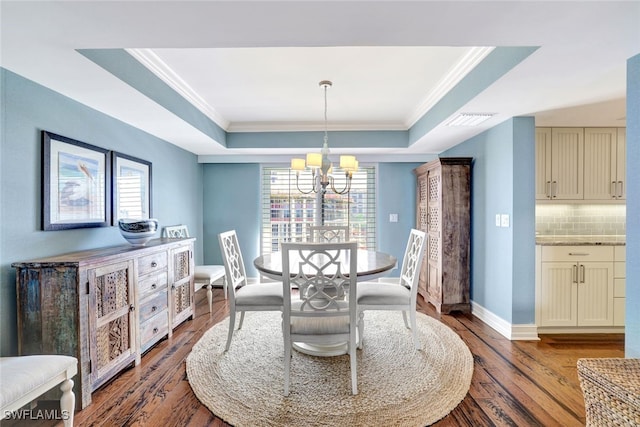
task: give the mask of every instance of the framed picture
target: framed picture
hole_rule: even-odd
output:
[[[42,130],[42,230],[56,230],[77,228],[109,226],[111,214],[110,206],[111,162],[108,150]]]
[[[115,226],[119,219],[125,218],[146,219],[151,218],[152,214],[152,199],[151,194],[152,186],[152,163],[147,161],[113,151],[112,156],[113,198],[112,202],[113,210],[112,221]]]

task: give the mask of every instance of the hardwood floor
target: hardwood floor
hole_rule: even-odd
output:
[[[624,357],[624,338],[623,334],[601,335],[543,335],[540,341],[509,341],[472,315],[438,315],[433,308],[419,297],[419,311],[438,319],[458,333],[467,344],[474,356],[475,368],[470,391],[457,408],[435,426],[579,426],[585,424],[584,404],[576,369],[577,359],[584,357]],[[214,290],[214,309],[212,315],[208,314],[205,292],[196,292],[197,306],[195,319],[184,323],[175,330],[172,338],[162,341],[145,354],[140,365],[126,370],[109,383],[94,392],[92,405],[75,414],[76,426],[228,426],[199,402],[191,390],[185,374],[185,360],[192,347],[211,326],[226,317],[228,313],[220,288]]]

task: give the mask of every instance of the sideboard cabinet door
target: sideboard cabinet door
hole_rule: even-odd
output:
[[[136,320],[133,279],[133,260],[128,260],[88,270],[90,304],[89,305],[89,326],[92,391],[97,388],[127,365],[134,361],[136,357]]]
[[[170,274],[172,281],[170,299],[171,325],[172,329],[190,317],[192,318],[195,311],[194,289],[193,276],[194,265],[192,245],[185,245],[171,250],[171,257]]]

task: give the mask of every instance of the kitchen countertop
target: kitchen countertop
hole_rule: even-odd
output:
[[[625,245],[626,241],[626,235],[536,235],[536,245],[545,245],[549,246],[554,245],[558,246],[565,245],[569,246],[577,245],[575,246],[584,245],[607,245],[611,246],[620,245]]]

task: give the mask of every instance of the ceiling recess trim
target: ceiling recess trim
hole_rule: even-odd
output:
[[[132,56],[188,101],[219,126],[226,131],[228,130],[230,123],[202,98],[182,79],[157,55],[150,49],[124,49]]]
[[[496,48],[494,47],[471,47],[465,55],[461,59],[438,83],[429,93],[427,96],[417,108],[406,124],[406,129],[410,128],[434,106],[438,102],[486,57],[490,53]]]

